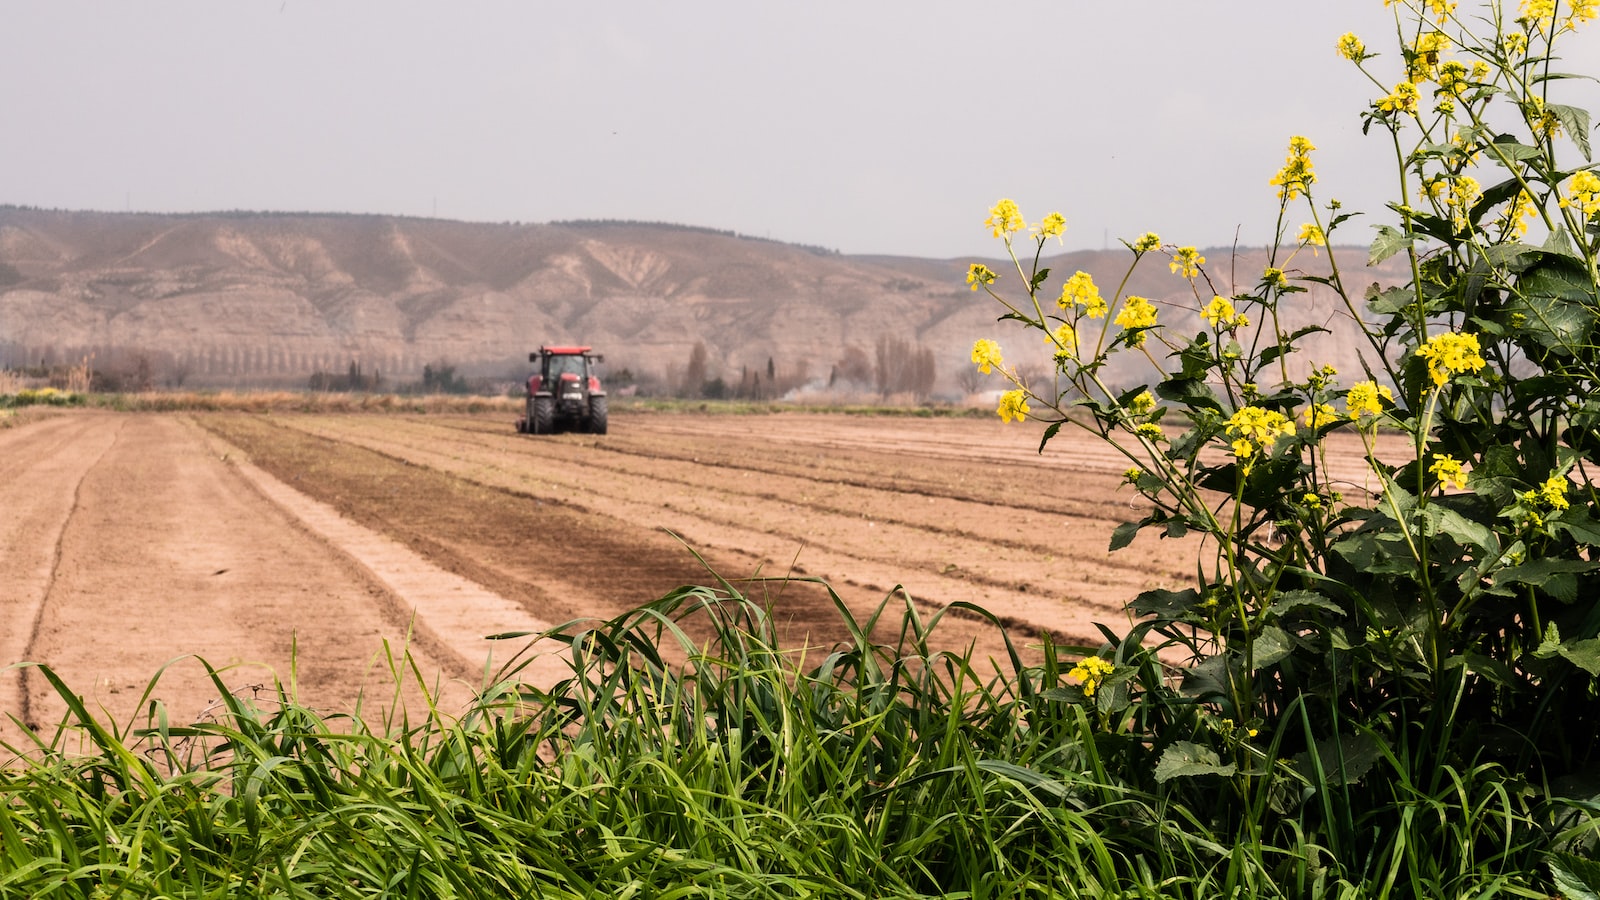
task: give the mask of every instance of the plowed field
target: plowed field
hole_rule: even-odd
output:
[[[680,586],[759,576],[821,576],[855,614],[866,616],[899,587],[928,615],[958,600],[988,608],[1025,644],[1045,629],[1064,639],[1098,643],[1094,622],[1125,623],[1122,605],[1141,590],[1192,578],[1199,545],[1144,536],[1119,554],[1105,551],[1113,527],[1139,514],[1119,474],[1127,465],[1088,439],[1065,432],[1039,456],[1037,427],[968,420],[793,414],[734,416],[613,412],[611,435],[518,436],[503,417],[128,414],[74,411],[0,433],[0,664],[26,660],[49,664],[77,692],[120,722],[132,723],[150,708],[144,685],[171,659],[156,692],[174,722],[205,715],[223,687],[236,691],[292,676],[302,699],[337,712],[362,701],[390,708],[395,687],[386,660],[408,646],[422,678],[404,691],[408,706],[436,690],[448,707],[523,644],[483,641],[485,635],[617,614]],[[768,581],[745,588],[768,602],[792,644],[827,645],[843,634],[834,601],[815,583]],[[59,721],[65,709],[36,668],[0,671],[0,711],[37,726]],[[949,646],[1000,658],[1004,648],[994,626],[970,616],[949,616],[935,633]],[[1353,444],[1332,446],[1335,463],[1356,472]],[[551,659],[528,677],[559,678],[559,662]],[[187,655],[224,668],[215,681]],[[15,740],[16,729],[0,723],[0,737]]]

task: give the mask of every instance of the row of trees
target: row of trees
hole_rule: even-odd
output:
[[[938,370],[933,349],[898,337],[880,336],[871,353],[859,345],[847,345],[843,355],[831,368],[827,383],[830,389],[871,390],[883,397],[908,394],[921,401],[932,395],[937,379]],[[763,372],[742,366],[738,382],[731,384],[720,375],[713,377],[708,374],[709,354],[704,342],[696,342],[679,379],[672,379],[679,397],[714,399],[768,399],[781,396],[810,382],[808,369],[802,365],[793,371],[780,373],[770,356]]]

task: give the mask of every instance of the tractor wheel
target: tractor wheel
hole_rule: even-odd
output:
[[[589,431],[594,434],[603,435],[607,433],[607,398],[603,396],[591,396],[589,402]]]
[[[524,417],[520,417],[516,420],[515,427],[516,433],[521,434],[527,433],[527,419]]]
[[[554,402],[552,398],[536,398],[533,403],[532,417],[529,422],[529,432],[535,434],[550,434],[554,432]]]

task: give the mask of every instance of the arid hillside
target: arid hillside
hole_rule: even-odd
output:
[[[425,366],[449,365],[464,374],[515,377],[539,343],[582,342],[607,353],[610,371],[628,370],[646,384],[669,389],[680,379],[697,342],[705,345],[706,376],[738,385],[747,373],[786,388],[842,380],[869,391],[880,341],[888,339],[929,354],[936,368],[935,392],[951,396],[1001,384],[962,379],[973,340],[990,335],[1008,344],[1007,355],[1043,372],[1044,351],[1011,326],[994,323],[1000,308],[965,287],[967,261],[855,256],[691,227],[630,223],[493,224],[363,215],[225,213],[173,215],[66,212],[0,206],[0,367],[69,362],[93,353],[98,368],[134,371],[151,386],[303,387],[313,372],[377,374],[392,386],[419,379]],[[1317,359],[1356,368],[1355,341],[1332,294],[1315,285],[1287,324],[1325,323],[1336,333],[1318,338]],[[1266,261],[1261,251],[1206,250],[1217,292],[1249,289]],[[1193,307],[1191,287],[1154,258],[1145,262],[1127,290],[1180,307]],[[1081,268],[1092,273],[1108,294],[1120,278],[1128,256],[1121,252],[1084,252],[1049,260],[1059,277]],[[1365,252],[1341,249],[1339,259],[1347,278],[1356,285],[1390,278],[1363,270]],[[1293,260],[1303,274],[1326,274],[1327,253]],[[1013,292],[1021,282],[990,259]]]

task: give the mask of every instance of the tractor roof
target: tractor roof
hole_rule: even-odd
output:
[[[550,355],[581,355],[590,352],[592,348],[589,346],[541,346],[541,352]]]

